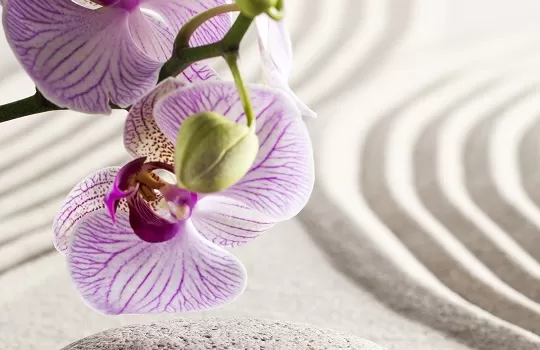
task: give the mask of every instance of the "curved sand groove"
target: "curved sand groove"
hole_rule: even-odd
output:
[[[380,251],[380,246],[364,235],[353,220],[344,213],[325,192],[320,184],[315,190],[312,200],[300,217],[319,246],[332,257],[332,263],[359,284],[370,290],[380,299],[392,307],[410,317],[449,334],[472,347],[479,349],[501,349],[510,348],[517,344],[524,349],[536,349],[540,343],[540,339],[523,332],[509,323],[502,322],[488,314],[480,311],[476,308],[445,297],[435,290],[427,288],[413,279],[398,265],[387,258],[386,253]],[[444,85],[447,80],[442,80],[421,91],[407,101],[417,100]],[[339,240],[329,232],[339,232]],[[361,220],[365,220],[366,213],[362,213]],[[325,217],[324,221],[317,220],[318,217]],[[484,329],[475,333],[474,329]],[[406,109],[406,105],[399,107]]]
[[[540,163],[536,161],[539,145],[538,136],[540,133],[540,119],[534,124],[533,124],[525,134],[520,145],[519,156],[519,160],[521,172],[521,180],[526,191],[526,192],[535,205],[540,208]]]
[[[377,269],[381,269],[380,261],[372,257],[369,259],[362,259],[362,254],[363,250],[359,246],[360,244],[364,246],[370,241],[356,239],[356,241],[352,239],[348,233],[344,236],[340,236],[339,238],[345,240],[346,244],[338,242],[335,238],[335,235],[328,236],[328,232],[325,234],[315,229],[315,224],[311,223],[310,226],[312,235],[314,235],[316,240],[320,245],[321,248],[328,252],[333,259],[333,262],[337,265],[353,278],[361,280],[363,285],[368,285],[377,290],[376,295],[381,296],[386,295],[383,299],[394,307],[396,307],[394,303],[404,303],[400,307],[407,309],[407,315],[411,315],[410,310],[404,305],[409,303],[405,301],[396,302],[391,296],[387,295],[392,293],[380,291],[382,288],[393,289],[389,286],[387,281],[379,281],[375,282],[376,278],[373,276],[369,276],[373,279],[368,278],[365,276],[370,274],[364,270],[368,270],[370,266],[377,264]],[[336,216],[340,217],[344,215],[335,211],[341,212],[346,207],[340,206],[340,209],[333,208],[331,201],[333,200],[325,194],[325,185],[321,186],[321,181],[319,181],[315,199],[311,201],[319,204],[311,204],[306,211],[308,212],[301,216],[303,220],[307,222],[308,224],[313,221],[310,217],[314,217],[317,215],[322,215],[325,211],[329,211],[332,214],[324,214],[324,215],[333,217]],[[370,173],[374,179],[378,177],[373,175],[371,172],[374,164],[376,167],[380,166],[378,163],[384,162],[386,158],[384,157],[379,158],[373,157],[371,162],[362,159],[363,168],[366,173]],[[424,315],[414,315],[423,318],[424,322],[434,325],[439,329],[451,332],[452,327],[442,322],[438,323],[435,316],[431,317],[427,317]],[[536,320],[538,316],[536,312],[529,310],[528,306],[534,309],[538,309],[533,302],[529,301],[525,301],[526,305],[517,306],[527,315],[532,315]],[[354,225],[354,221],[360,221],[364,219],[355,220],[352,222],[343,218],[335,220],[331,220],[330,228],[332,225],[338,225],[339,229],[344,229],[348,225]],[[475,347],[489,349],[493,348],[493,344],[489,345],[484,340],[476,339],[477,343],[471,342],[470,339],[464,339],[469,336],[464,336],[463,339],[472,345],[473,343]],[[379,193],[372,187],[364,187],[363,190],[372,193],[374,201],[380,200]],[[321,124],[316,126],[315,133],[319,132],[319,136],[321,135],[321,131],[325,130],[326,133],[328,129],[324,126],[324,122],[319,123],[314,121],[312,124]],[[522,301],[526,300],[514,291],[513,291],[507,287],[506,288],[510,293],[511,298],[517,298]],[[340,130],[342,133],[342,139],[350,140],[348,135],[352,136],[354,131],[347,133],[343,133],[343,126]],[[510,317],[510,319],[517,319],[512,314],[512,308],[510,308],[503,312],[503,313]],[[365,215],[370,215],[366,212],[362,212],[354,211],[356,217],[362,217]],[[530,327],[525,320],[519,319],[517,321],[530,328],[536,328],[534,327]],[[324,169],[332,169],[332,164],[326,164],[321,167]],[[325,171],[324,179],[329,179],[333,177],[329,173]],[[497,302],[493,302],[490,308],[493,309],[498,309]],[[491,289],[492,294],[497,298],[498,290]],[[362,140],[364,134],[358,134],[356,140]],[[339,177],[334,178],[332,183],[335,184]],[[405,97],[406,101],[410,102],[411,97]],[[476,283],[474,280],[476,276],[471,274],[470,277]],[[330,232],[337,232],[336,228],[332,228]],[[473,60],[469,59],[469,62],[478,60],[473,56]],[[352,258],[355,254],[357,257],[357,262]],[[352,216],[353,210],[347,212]],[[516,345],[511,343],[506,345],[508,346],[512,345],[512,347]],[[403,106],[403,109],[408,109],[408,106]],[[432,88],[436,91],[439,87]],[[319,179],[321,179],[322,174],[319,174]],[[488,297],[483,301],[488,302]],[[335,145],[332,149],[338,149]],[[337,132],[335,133],[338,135],[341,133]],[[369,251],[370,248],[364,248]],[[398,271],[392,271],[396,274]],[[316,145],[321,142],[319,140]],[[353,142],[347,142],[348,143],[353,144]],[[336,198],[333,194],[332,198]],[[337,254],[340,250],[341,254]],[[344,255],[348,255],[348,257],[344,257]],[[467,270],[463,272],[467,274]],[[394,274],[393,278],[397,278]],[[513,305],[512,301],[509,305]],[[377,260],[377,263],[372,262]],[[331,139],[329,135],[327,138]],[[325,181],[329,184],[331,182]],[[386,224],[388,222],[382,221]],[[421,96],[417,98],[421,99]],[[351,126],[345,126],[349,128]],[[381,129],[385,129],[382,126]],[[345,145],[345,142],[341,143]],[[361,233],[357,234],[361,236]],[[414,306],[418,308],[418,305]],[[499,348],[505,348],[504,346]],[[381,181],[380,178],[377,180]],[[351,248],[354,246],[355,249]],[[330,144],[325,145],[329,146]],[[514,330],[509,333],[512,333]]]
[[[504,247],[493,242],[491,237],[487,235],[464,213],[448,197],[445,183],[448,179],[438,177],[438,169],[437,165],[441,158],[438,157],[439,141],[442,126],[461,104],[457,104],[444,111],[424,130],[415,147],[415,185],[425,207],[429,209],[430,213],[449,230],[453,233],[455,237],[481,261],[504,280],[515,288],[531,298],[535,298],[534,289],[530,287],[529,282],[533,285],[538,282],[536,275],[526,271],[522,271],[521,267]],[[470,96],[465,96],[464,99],[470,101]],[[475,95],[471,98],[480,97]],[[471,114],[466,116],[470,118]]]
[[[334,2],[297,0],[289,8],[296,62],[292,85],[321,116],[317,121],[308,121],[316,148],[318,179],[312,200],[297,220],[281,225],[238,253],[248,268],[251,280],[245,295],[236,304],[207,314],[291,319],[354,332],[394,349],[430,350],[435,349],[539,349],[540,337],[526,330],[540,334],[540,306],[536,305],[538,285],[537,241],[534,208],[516,210],[512,201],[492,193],[505,184],[493,175],[490,142],[500,115],[508,116],[525,104],[534,112],[533,92],[507,89],[506,77],[517,75],[507,65],[520,64],[516,71],[525,72],[524,58],[538,42],[537,34],[525,32],[493,38],[493,42],[470,43],[469,47],[446,51],[443,38],[422,53],[404,49],[414,41],[412,31],[423,20],[417,11],[424,1],[339,0]],[[0,342],[14,348],[36,348],[53,339],[66,344],[88,332],[145,319],[103,317],[87,309],[72,290],[61,258],[52,249],[50,224],[61,201],[75,183],[95,169],[127,160],[121,141],[122,113],[107,117],[83,117],[57,112],[0,125],[0,150],[7,155],[0,160],[0,283],[11,287],[0,295]],[[521,174],[526,195],[540,200],[535,180],[540,172],[536,161],[540,122],[534,132],[524,135],[521,148]],[[441,173],[442,166],[463,167],[461,158],[446,159],[441,150],[439,135],[451,141],[459,129],[470,142],[450,145],[453,153],[463,148],[469,173],[463,185]],[[10,55],[0,66],[0,100],[13,98],[11,88],[21,71],[6,74],[16,63]],[[256,48],[250,47],[243,56],[244,70],[250,77],[258,72]],[[469,214],[448,192],[457,189],[476,211]],[[475,123],[447,125],[453,120],[471,117]],[[38,330],[29,340],[28,330]],[[380,302],[402,315],[385,309]]]
[[[342,95],[359,88],[364,83],[374,76],[379,68],[388,60],[390,55],[396,50],[400,40],[405,37],[411,23],[411,14],[413,7],[414,1],[407,0],[396,2],[387,2],[385,7],[386,15],[381,17],[385,18],[385,24],[384,31],[370,47],[365,55],[354,60],[349,61],[349,69],[344,70],[345,74],[341,79],[337,80],[329,89],[325,89],[325,93],[317,96],[312,103],[314,109],[323,108],[325,102],[340,98]],[[350,48],[346,47],[347,54],[350,54]]]
[[[392,125],[404,111],[403,109],[383,116],[378,123],[371,131],[365,143],[365,153],[363,159],[364,164],[361,179],[364,190],[363,194],[372,209],[388,227],[392,230],[414,255],[446,285],[465,299],[489,311],[495,315],[529,330],[540,332],[540,309],[532,310],[533,303],[523,305],[521,300],[516,300],[515,296],[509,291],[504,290],[505,285],[501,283],[492,283],[494,275],[488,281],[476,271],[471,271],[471,259],[465,259],[456,245],[448,246],[448,239],[443,239],[442,233],[433,231],[433,227],[426,229],[420,224],[419,217],[410,216],[408,212],[411,203],[401,201],[393,196],[392,190],[386,182],[389,169],[384,166],[384,160],[388,157],[385,153],[386,143],[388,139],[388,131],[392,129]]]
[[[527,103],[523,104],[503,115],[494,121],[493,132],[489,142],[489,164],[494,185],[505,201],[514,206],[521,214],[529,219],[534,226],[540,227],[540,210],[532,201],[522,185],[519,158],[520,145],[524,136],[538,121],[540,111],[537,102],[539,96],[534,97]],[[537,257],[540,252],[538,251],[540,238],[536,235],[526,235],[520,231],[531,232],[531,228],[526,221],[522,228],[518,227],[510,233],[520,245],[524,249],[533,257]],[[525,155],[529,162],[535,162],[535,153]]]

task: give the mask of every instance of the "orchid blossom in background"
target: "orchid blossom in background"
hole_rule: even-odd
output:
[[[60,107],[87,113],[110,113],[110,103],[123,107],[130,106],[152,89],[156,84],[161,66],[170,58],[176,33],[193,16],[215,6],[225,4],[224,0],[93,0],[102,7],[93,9],[68,0],[47,0],[45,7],[42,0],[9,0],[4,7],[3,21],[7,39],[16,56],[39,90],[47,99]],[[208,44],[221,39],[230,27],[230,16],[222,15],[213,18],[202,26],[199,32],[192,37],[191,43],[198,45]]]
[[[69,193],[53,223],[53,245],[64,255],[75,286],[88,305],[105,314],[182,312],[207,309],[227,304],[240,295],[246,287],[246,272],[241,262],[227,249],[247,243],[280,222],[294,217],[306,204],[313,188],[314,176],[312,145],[301,115],[315,115],[290,90],[287,81],[292,65],[292,49],[283,23],[283,0],[238,0],[232,5],[223,0],[50,0],[45,7],[39,0],[2,0],[4,5],[3,22],[7,38],[15,54],[37,86],[35,95],[0,107],[0,122],[53,110],[64,109],[94,113],[107,113],[113,108],[129,110],[124,129],[124,146],[133,159],[123,166],[100,169],[84,179]],[[245,85],[237,63],[240,43],[253,22],[257,22],[262,62],[269,86]],[[234,82],[222,81],[204,60],[222,56],[233,74]],[[241,11],[232,26],[227,12]]]

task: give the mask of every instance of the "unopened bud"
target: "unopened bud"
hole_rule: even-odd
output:
[[[250,169],[257,155],[259,148],[259,140],[253,131],[245,125],[235,123],[218,114],[211,112],[203,112],[191,116],[183,122],[179,132],[175,152],[175,171],[178,184],[190,191],[198,193],[212,193],[225,190],[240,180]]]

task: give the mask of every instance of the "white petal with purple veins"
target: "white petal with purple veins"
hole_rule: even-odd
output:
[[[224,196],[216,195],[209,195],[200,200],[195,207],[191,218],[196,229],[207,239],[221,246],[233,247],[247,243],[269,229],[274,225],[275,221],[261,213],[251,208],[239,201]]]
[[[149,14],[144,13],[140,11],[133,11],[129,16],[129,29],[134,43],[139,49],[150,57],[159,62],[166,62],[171,56],[175,38],[177,34],[171,30],[168,25],[158,18]]]
[[[41,0],[10,0],[3,13],[3,23],[9,43],[21,63],[45,97],[60,106],[87,113],[110,113],[109,101],[121,106],[129,106],[149,91],[155,84],[161,63],[156,59],[163,56],[150,41],[157,38],[158,29],[153,22],[148,21],[147,28],[154,28],[151,34],[144,36],[133,36],[129,29],[135,27],[144,19],[137,10],[131,13],[118,8],[103,8],[96,10],[87,9],[68,0],[49,0],[46,7]]]
[[[176,79],[186,84],[208,81],[219,80],[219,78],[216,72],[206,64],[199,62],[193,64],[183,71]]]
[[[222,194],[238,200],[278,221],[288,219],[294,216],[305,206],[313,188],[314,179],[313,158],[311,142],[305,125],[299,117],[298,110],[290,99],[279,91],[257,86],[250,86],[250,95],[257,121],[257,133],[260,143],[260,149],[252,168],[242,180]],[[234,121],[245,123],[245,118],[241,102],[234,84],[225,82],[208,82],[181,88],[161,100],[156,106],[155,113],[156,123],[171,142],[175,142],[178,131],[183,120],[194,114],[205,111],[211,111],[221,114]]]
[[[211,8],[221,5],[226,4],[227,0],[143,0],[141,6],[156,12],[162,16],[167,22],[173,32],[178,32],[182,26],[194,16]],[[215,17],[203,24],[195,33],[190,42],[190,46],[199,46],[211,43],[216,42],[222,39],[229,29],[231,25],[231,18],[229,14],[224,14]]]
[[[87,303],[94,308],[107,314],[126,314],[180,312],[202,310],[222,306],[232,301],[243,292],[246,282],[245,270],[242,264],[230,253],[201,237],[188,219],[183,230],[173,240],[162,243],[147,243],[139,239],[132,231],[126,215],[119,215],[116,225],[113,225],[106,211],[99,211],[87,217],[79,223],[73,235],[68,256],[68,263],[72,277],[79,292]]]
[[[108,168],[102,169],[90,175],[75,186],[64,201],[59,212],[55,218],[53,225],[53,230],[54,234],[53,239],[56,249],[63,253],[67,252],[68,246],[68,242],[70,233],[78,222],[88,214],[97,210],[105,208],[104,198],[110,189],[120,169],[119,167]]]
[[[126,121],[124,131],[124,145],[126,149],[134,158],[141,157],[147,157],[147,161],[161,161],[169,164],[173,164],[174,150],[174,146],[163,134],[157,126],[154,119],[154,108],[157,101],[176,89],[187,84],[203,81],[219,79],[216,74],[208,65],[200,63],[195,63],[187,68],[176,79],[170,78],[164,81],[149,94],[141,99],[135,104],[131,108]]]

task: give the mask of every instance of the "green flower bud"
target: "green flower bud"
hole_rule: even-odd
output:
[[[250,169],[257,155],[259,148],[259,140],[255,133],[245,125],[235,123],[213,112],[203,112],[191,116],[183,122],[178,135],[175,153],[175,171],[178,185],[196,193],[212,193],[224,190],[238,182]]]
[[[238,6],[243,14],[251,18],[253,18],[263,13],[265,13],[276,7],[278,3],[278,0],[235,0]]]

